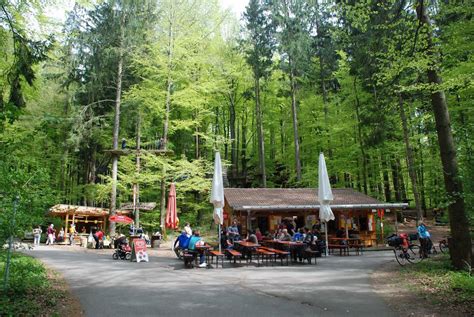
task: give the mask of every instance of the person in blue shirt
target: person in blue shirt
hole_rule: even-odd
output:
[[[234,220],[232,225],[228,227],[227,231],[227,235],[229,239],[233,243],[234,241],[238,241],[240,240],[240,236],[237,224],[236,220],[235,222]]]
[[[196,245],[203,245],[204,243],[200,236],[200,231],[198,230],[194,230],[193,234],[190,239],[189,241],[188,250],[196,252]],[[200,260],[199,268],[200,267],[206,267],[207,265],[205,261],[205,253],[203,252],[199,252]]]
[[[181,258],[182,252],[186,249],[187,249],[189,244],[190,238],[186,233],[187,232],[183,230],[179,236],[176,239],[174,243],[174,250],[178,258]]]
[[[428,230],[422,221],[417,228],[418,233],[421,246],[422,255],[423,257],[427,257],[430,252],[432,247],[432,243],[430,238],[431,236]]]
[[[301,228],[293,235],[292,240],[292,241],[296,242],[301,241],[303,241],[305,236],[304,233],[304,232],[303,228]]]

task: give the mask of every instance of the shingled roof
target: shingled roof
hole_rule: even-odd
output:
[[[287,209],[319,209],[318,193],[318,189],[304,188],[224,188],[226,203],[234,210],[264,210]],[[330,204],[332,208],[348,209],[387,208],[406,207],[408,204],[389,204],[381,202],[376,199],[351,189],[332,189],[334,198],[334,201]]]
[[[49,209],[49,214],[53,215],[58,214],[73,214],[73,213],[81,215],[94,216],[105,216],[109,215],[109,209],[97,207],[85,206],[70,205],[64,204],[59,204],[54,206]],[[132,212],[125,210],[116,210],[117,214],[129,214]]]

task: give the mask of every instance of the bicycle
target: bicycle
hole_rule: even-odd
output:
[[[421,262],[423,258],[420,246],[409,242],[408,235],[404,234],[400,234],[400,236],[394,235],[391,236],[386,239],[389,246],[392,246],[395,257],[399,265],[402,266],[406,265],[408,263],[415,264]]]
[[[442,239],[441,241],[440,239],[438,246],[440,250],[441,253],[448,253],[449,251],[448,239]]]

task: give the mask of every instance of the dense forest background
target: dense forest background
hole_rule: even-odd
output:
[[[44,10],[55,1],[0,0],[0,182],[2,205],[1,222],[9,223],[16,204],[17,221],[27,225],[42,222],[46,209],[57,203],[110,207],[115,164],[118,168],[116,206],[132,200],[133,187],[140,190],[140,201],[162,203],[171,182],[176,182],[180,220],[201,224],[211,218],[212,207],[208,202],[214,150],[219,150],[225,162],[228,185],[234,187],[317,187],[318,153],[324,151],[332,185],[336,187],[350,187],[386,202],[408,201],[414,209],[425,211],[435,208],[446,209],[460,196],[464,201],[466,213],[472,220],[474,201],[474,161],[472,137],[474,131],[473,42],[474,36],[473,9],[471,1],[381,1],[251,0],[240,20],[233,13],[222,9],[218,1],[164,0],[77,2],[62,26],[45,17]],[[432,98],[442,92],[448,106],[454,147],[455,161],[459,174],[454,176],[464,190],[445,188],[441,149]],[[115,158],[107,150],[120,147],[124,137],[129,149],[167,149],[171,155],[141,152],[139,170],[135,154]],[[160,226],[160,207],[156,211],[142,215],[142,223],[150,228]],[[434,71],[440,80],[436,82],[430,76]]]

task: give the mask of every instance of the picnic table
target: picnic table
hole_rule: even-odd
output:
[[[270,246],[278,250],[286,251],[290,252],[291,258],[292,256],[293,261],[296,261],[297,257],[301,257],[303,253],[303,252],[307,245],[305,243],[301,242],[290,241],[272,240],[268,240],[264,242],[267,246]]]
[[[362,251],[363,246],[361,243],[361,239],[359,238],[336,238],[332,237],[328,239],[329,241],[328,247],[330,251],[336,249],[340,250],[340,255],[349,255],[349,252],[350,248],[354,248],[355,251],[357,255],[361,253]]]
[[[234,241],[234,245],[236,245],[236,249],[241,251],[245,258],[247,262],[247,265],[252,259],[252,254],[259,246],[260,248],[260,244],[247,241],[239,240],[241,241]]]

